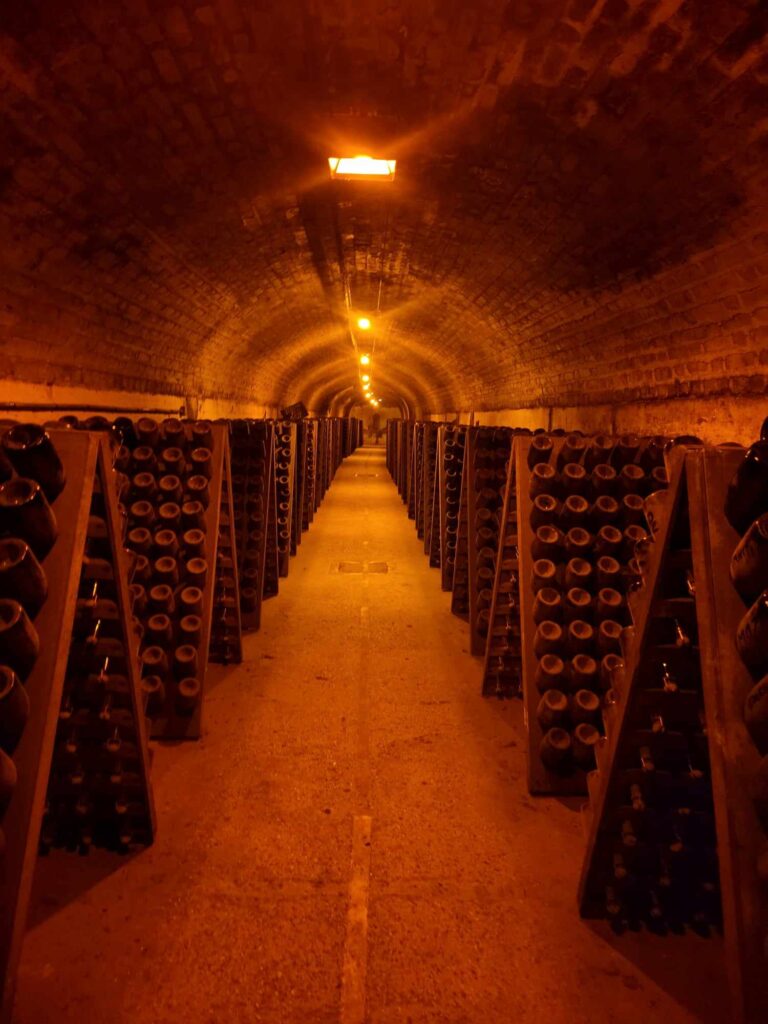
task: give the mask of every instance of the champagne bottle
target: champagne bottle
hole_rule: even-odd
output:
[[[144,500],[152,502],[157,494],[157,482],[153,473],[147,471],[143,471],[134,475],[132,479],[131,486],[132,492],[135,500],[139,501]],[[162,500],[172,500],[164,497]]]
[[[648,488],[648,481],[644,472],[640,466],[633,464],[628,464],[623,466],[618,478],[619,486],[619,492],[622,496],[630,494],[643,494],[647,492]]]
[[[646,523],[645,500],[640,495],[630,493],[623,496],[621,500],[620,516],[623,522],[625,527],[644,527]]]
[[[158,484],[161,502],[165,503],[169,502],[179,504],[182,502],[183,494],[183,488],[181,480],[179,476],[174,474],[166,474],[161,476]]]
[[[179,601],[183,615],[194,615],[201,616],[203,605],[203,591],[199,587],[192,585],[188,585],[181,590],[179,596]]]
[[[146,624],[146,635],[148,643],[152,646],[160,646],[166,648],[170,646],[173,640],[173,625],[169,616],[163,613],[158,613],[149,617]]]
[[[566,730],[556,727],[548,729],[542,738],[540,746],[540,755],[542,763],[551,770],[559,770],[567,767],[571,753],[571,736]]]
[[[18,538],[0,539],[0,597],[18,600],[32,619],[36,616],[46,599],[48,591],[47,580],[44,572],[28,543]]]
[[[553,525],[559,514],[559,504],[556,498],[551,495],[537,495],[533,501],[533,505],[531,510],[530,523],[531,527],[535,530],[544,525]]]
[[[566,592],[562,605],[563,617],[565,622],[569,623],[576,619],[588,621],[592,618],[593,610],[592,598],[588,591],[578,587],[573,587]]]
[[[173,589],[169,584],[153,584],[148,593],[148,607],[155,613],[162,613],[172,616],[175,611],[175,601]]]
[[[64,468],[49,434],[42,426],[35,424],[19,424],[12,427],[3,434],[0,443],[8,460],[12,463],[19,477],[35,480],[40,486],[49,502],[53,502],[63,489],[65,484]]]
[[[163,450],[160,457],[160,461],[163,465],[164,475],[174,475],[178,477],[183,476],[185,469],[185,455],[181,448],[177,447],[168,447]]]
[[[600,686],[602,691],[605,692],[611,689],[621,690],[620,681],[624,667],[624,663],[620,655],[615,653],[610,653],[603,656],[600,663]]]
[[[149,529],[154,525],[155,519],[155,510],[151,501],[143,499],[134,502],[130,505],[129,512],[130,521],[133,527],[144,527]]]
[[[614,442],[610,437],[601,434],[594,437],[591,442],[585,453],[584,460],[584,465],[589,471],[593,470],[595,466],[610,463],[614,446]]]
[[[587,530],[581,527],[571,527],[565,536],[564,543],[565,554],[568,559],[579,558],[584,559],[588,559],[591,551],[593,541],[591,536]]]
[[[592,771],[595,767],[596,750],[601,738],[598,730],[592,723],[582,722],[576,725],[572,735],[572,752],[574,761],[578,767],[585,771]]]
[[[558,515],[558,525],[565,533],[574,527],[584,527],[588,524],[589,510],[589,505],[585,498],[580,495],[570,494],[563,503]]]
[[[24,608],[16,601],[0,597],[0,663],[14,670],[22,681],[26,681],[38,657],[40,646],[38,635]]]
[[[533,469],[534,466],[543,462],[549,462],[553,448],[553,442],[551,438],[545,434],[539,434],[532,438],[527,459],[529,468]]]
[[[746,698],[744,710],[744,720],[751,737],[761,755],[768,754],[768,673],[753,687]]]
[[[599,623],[598,630],[597,643],[598,652],[603,656],[610,654],[622,655],[622,641],[623,629],[620,623],[610,620],[604,620]]]
[[[590,590],[594,582],[592,565],[584,558],[576,557],[570,559],[565,568],[564,585],[568,591],[574,588],[581,588],[585,590]]]
[[[558,690],[562,691],[566,689],[565,664],[561,658],[554,654],[545,654],[539,661],[536,672],[535,683],[539,692],[543,694],[549,690]]]
[[[617,557],[621,550],[623,539],[623,534],[615,527],[607,525],[600,528],[595,539],[595,551],[598,556],[606,555],[612,557]]]
[[[17,781],[17,773],[15,764],[12,758],[0,747],[0,820],[4,816],[13,795]]]
[[[537,707],[536,717],[539,725],[543,732],[553,727],[567,728],[569,717],[569,706],[567,697],[560,691],[551,689],[544,692]]]
[[[179,638],[183,646],[190,646],[197,648],[200,646],[202,633],[202,619],[197,615],[190,614],[182,617],[179,624]]]
[[[204,590],[207,578],[208,566],[206,559],[197,557],[187,560],[185,567],[185,580],[188,585]]]
[[[614,557],[603,555],[598,558],[596,568],[596,576],[597,584],[600,589],[607,587],[619,591],[622,585],[621,565]]]
[[[160,427],[156,420],[150,417],[140,417],[135,424],[135,428],[136,436],[140,446],[146,446],[152,449],[156,448],[160,441]]]
[[[570,689],[574,691],[595,689],[597,684],[598,665],[594,658],[583,654],[578,654],[571,659],[570,668]]]
[[[0,484],[0,533],[26,541],[38,558],[43,559],[51,549],[58,535],[56,517],[40,485],[34,480],[17,477]]]
[[[768,581],[768,511],[754,521],[740,541],[733,554],[730,565],[730,578],[743,600],[750,603],[755,600]]]
[[[190,644],[185,644],[176,648],[174,655],[173,671],[176,678],[180,680],[190,677],[197,677],[198,667],[198,652],[196,647]]]
[[[592,469],[590,479],[593,492],[597,496],[615,496],[618,487],[617,480],[617,472],[613,467],[607,464],[598,464]]]
[[[591,654],[595,643],[595,635],[593,627],[586,622],[577,619],[569,622],[567,633],[566,649],[568,654],[572,656],[576,654]]]
[[[554,526],[549,525],[539,527],[535,533],[532,548],[533,559],[539,559],[543,558],[555,561],[559,560],[564,539],[562,533]]]
[[[557,468],[561,471],[567,464],[578,464],[582,462],[587,449],[587,440],[581,435],[576,433],[567,435],[558,455],[557,462]]]
[[[560,483],[557,472],[553,466],[547,463],[539,463],[533,467],[531,474],[529,488],[529,495],[532,500],[540,495],[556,495],[560,490]]]
[[[745,533],[753,521],[768,510],[768,440],[762,440],[753,444],[748,450],[727,490],[725,505],[725,516],[739,534]]]
[[[606,586],[598,591],[596,606],[596,612],[598,619],[603,620],[622,621],[625,617],[626,609],[623,596],[616,590]]]
[[[191,715],[199,702],[201,694],[201,685],[199,680],[193,676],[179,680],[176,692],[176,710],[179,715]]]
[[[534,638],[534,652],[537,658],[541,658],[546,654],[557,654],[561,652],[564,639],[562,627],[557,623],[552,621],[544,620],[538,624]]]
[[[186,485],[186,491],[189,500],[198,501],[204,508],[208,508],[210,500],[210,495],[209,482],[207,477],[201,474],[195,474],[187,478]]]
[[[609,495],[599,495],[591,508],[590,517],[594,529],[599,530],[601,526],[610,525],[615,525],[619,521],[620,513],[620,507],[616,499]]]
[[[538,559],[533,564],[533,589],[535,594],[544,587],[550,588],[557,585],[557,578],[558,572],[556,564],[548,559]]]
[[[143,445],[139,445],[132,451],[130,470],[135,476],[145,472],[150,473],[153,477],[157,469],[158,463],[157,457],[153,449],[149,446]]]
[[[562,620],[562,599],[557,591],[551,587],[544,587],[536,596],[534,603],[534,621],[538,626],[545,621],[557,622]]]
[[[585,469],[580,465],[569,463],[563,468],[561,478],[562,488],[564,493],[584,496],[588,493],[590,481]]]
[[[571,716],[574,724],[586,723],[598,726],[600,719],[600,710],[601,706],[600,699],[593,691],[582,689],[575,692],[571,700]]]
[[[159,507],[157,514],[160,522],[163,528],[171,529],[177,531],[181,524],[181,507],[176,502],[163,502]]]
[[[736,644],[740,655],[745,664],[756,677],[768,671],[768,588],[755,600],[737,627]]]
[[[26,691],[15,672],[6,665],[0,665],[0,748],[7,754],[13,754],[20,739],[29,716],[30,705]]]

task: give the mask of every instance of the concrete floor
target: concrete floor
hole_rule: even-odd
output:
[[[276,599],[265,604],[263,629],[246,640],[244,665],[210,672],[202,742],[157,748],[153,775],[160,831],[155,846],[125,861],[97,853],[86,860],[60,853],[40,862],[18,985],[15,1024],[176,1024],[232,1024],[236,1022],[376,1024],[484,1024],[507,1021],[564,1024],[728,1021],[721,1002],[720,944],[714,941],[623,937],[579,920],[575,895],[584,843],[576,806],[526,795],[521,704],[481,699],[479,662],[467,655],[467,626],[453,617],[386,471],[382,449],[366,449],[345,461]],[[338,572],[339,561],[388,562],[388,574]]]

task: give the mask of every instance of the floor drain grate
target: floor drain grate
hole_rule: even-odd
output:
[[[374,573],[381,574],[389,572],[389,563],[380,561],[376,562],[364,562],[340,561],[335,571],[346,574],[357,574]]]

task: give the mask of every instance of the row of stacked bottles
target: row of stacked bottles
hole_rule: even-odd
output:
[[[587,844],[579,892],[581,914],[608,919],[616,931],[644,927],[658,934],[694,932],[724,943],[735,1021],[763,1021],[768,998],[764,957],[768,942],[768,473],[768,425],[746,454],[740,445],[706,446],[696,438],[586,437],[561,431],[513,431],[500,494],[479,494],[497,466],[485,463],[501,445],[499,433],[487,428],[389,422],[387,466],[413,516],[425,529],[426,511],[420,508],[430,432],[436,431],[443,587],[466,587],[452,608],[468,615],[473,653],[484,653],[483,693],[523,696],[531,793],[589,796],[584,815]],[[478,481],[478,452],[483,452],[484,480]],[[452,470],[456,454],[463,470]]]
[[[43,854],[55,847],[86,854],[95,845],[123,854],[153,841],[155,822],[149,771],[148,737],[191,738],[199,737],[207,660],[240,661],[240,579],[244,579],[246,609],[277,584],[280,557],[290,555],[293,521],[303,524],[308,501],[314,513],[341,459],[355,447],[360,436],[360,422],[309,418],[298,422],[247,421],[247,465],[230,466],[230,434],[234,462],[242,433],[240,422],[118,417],[67,417],[41,425],[0,422],[0,924],[0,966],[4,1020],[9,1015],[32,878],[35,847]],[[265,539],[270,529],[275,533],[271,554]]]

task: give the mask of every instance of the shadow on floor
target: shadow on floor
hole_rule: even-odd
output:
[[[719,1024],[730,1019],[730,1007],[725,962],[725,950],[722,935],[715,934],[708,938],[699,937],[690,932],[683,936],[673,935],[662,936],[652,934],[646,930],[616,934],[606,921],[584,921],[585,925],[596,935],[627,961],[627,974],[616,968],[631,999],[631,992],[642,987],[642,976],[647,977],[666,992],[704,1024]],[[636,978],[633,969],[641,976]]]
[[[27,925],[28,930],[34,928],[97,886],[105,879],[126,868],[129,863],[141,855],[144,849],[125,855],[116,854],[106,850],[94,850],[85,857],[59,850],[53,850],[47,856],[38,858],[35,868]]]

